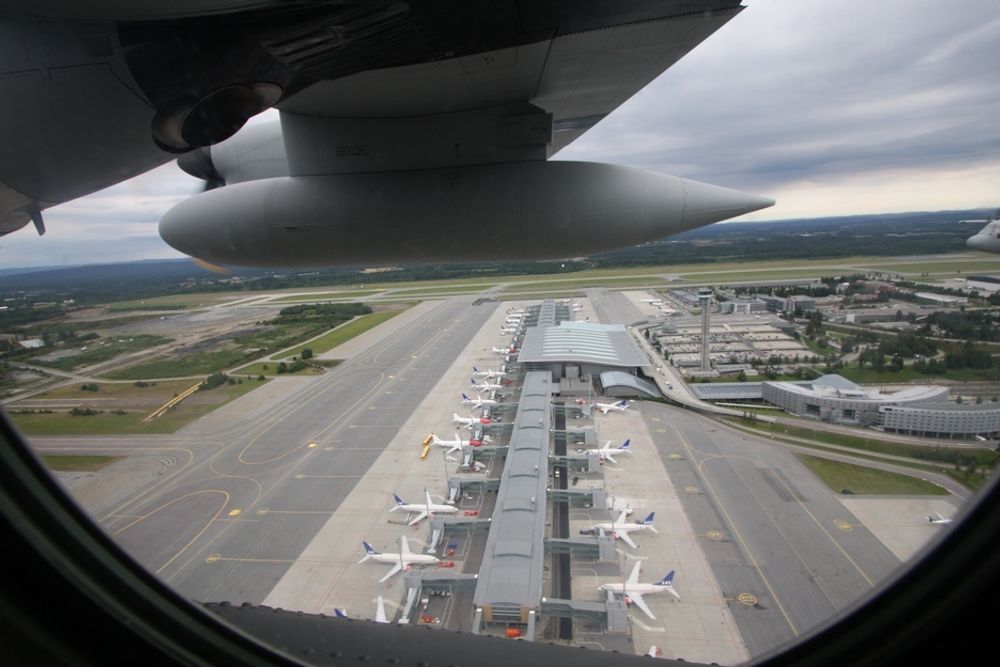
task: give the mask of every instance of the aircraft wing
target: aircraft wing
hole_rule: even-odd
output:
[[[656,618],[644,600],[641,594],[637,593],[631,593],[625,592],[630,601],[638,607],[652,620],[656,620]]]
[[[616,535],[623,541],[631,547],[631,548],[636,549],[638,548],[637,544],[632,540],[627,532],[616,532]]]
[[[640,573],[641,565],[641,561],[637,561],[627,580],[627,585],[633,585],[638,583],[638,578]]]
[[[393,566],[386,575],[382,577],[379,581],[379,583],[383,583],[394,575],[402,569],[402,565],[397,562]]]
[[[378,623],[388,623],[384,604],[384,600],[382,596],[378,596],[377,601],[377,606],[376,615],[374,620]]]
[[[575,3],[502,3],[489,14],[490,27],[472,19],[467,25],[482,48],[428,59],[410,31],[394,36],[393,29],[444,31],[444,26],[417,25],[420,16],[400,14],[385,24],[379,51],[395,50],[393,65],[350,72],[348,60],[358,60],[365,43],[337,41],[330,36],[327,44],[311,44],[311,57],[333,59],[324,78],[277,103],[287,138],[303,150],[288,150],[291,174],[328,173],[338,151],[327,151],[333,134],[348,135],[358,152],[368,147],[370,162],[399,162],[394,168],[428,167],[428,155],[417,146],[410,153],[400,141],[404,133],[397,119],[440,116],[472,109],[506,109],[500,116],[481,119],[466,128],[465,150],[470,153],[505,153],[532,136],[550,131],[552,139],[538,158],[552,157],[640,90],[741,11],[738,0],[678,0],[635,7],[627,3],[602,3],[593,8]],[[487,147],[468,143],[487,139],[495,145]],[[379,147],[372,144],[383,131]],[[383,149],[392,147],[394,155],[386,155]]]
[[[411,520],[408,524],[412,526],[416,524],[424,518],[428,516],[427,510],[421,510],[416,517]]]
[[[602,454],[602,457],[611,462],[617,464],[617,462],[613,457],[613,456],[606,451]]]

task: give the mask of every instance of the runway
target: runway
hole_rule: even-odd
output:
[[[359,480],[454,359],[454,351],[465,346],[497,306],[493,302],[472,307],[473,297],[456,297],[443,302],[424,317],[360,353],[323,376],[305,382],[271,405],[213,432],[163,437],[93,438],[34,438],[37,448],[125,454],[141,454],[154,447],[169,459],[153,484],[135,489],[96,516],[101,524],[133,557],[184,595],[202,601],[261,602]]]

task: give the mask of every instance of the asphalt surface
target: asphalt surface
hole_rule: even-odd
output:
[[[640,408],[646,418],[657,416],[666,426],[653,430],[654,442],[675,487],[681,491],[681,501],[751,655],[759,655],[814,628],[873,590],[899,567],[901,561],[838,501],[837,496],[785,450],[748,435],[722,427],[688,410],[643,403]]]
[[[472,307],[473,297],[459,297],[447,300],[423,318],[263,408],[213,432],[165,437],[94,438],[35,438],[36,447],[141,455],[154,447],[166,460],[155,482],[126,495],[98,515],[99,523],[135,558],[186,596],[200,601],[261,602],[376,459],[416,407],[454,360],[455,350],[463,348],[496,308],[495,302]]]

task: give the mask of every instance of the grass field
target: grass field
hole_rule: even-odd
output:
[[[111,379],[133,380],[137,379],[181,377],[207,374],[228,369],[283,349],[323,331],[314,323],[302,322],[263,327],[220,342],[210,351],[182,351],[165,354],[143,362],[114,370],[103,376]]]
[[[651,276],[621,276],[593,277],[562,280],[543,281],[524,283],[506,286],[503,291],[508,292],[534,290],[556,290],[581,289],[588,286],[601,287],[647,287],[664,289],[669,287],[660,276],[649,275]]]
[[[285,359],[300,355],[303,349],[310,348],[316,356],[327,351],[355,337],[364,333],[403,312],[403,310],[387,310],[367,314],[356,318],[332,330],[320,337],[282,353],[281,358]]]
[[[306,295],[302,294],[270,299],[267,303],[276,304],[291,303],[307,303],[317,301],[331,300],[352,299],[359,296],[366,296],[386,291],[383,289],[363,289],[361,290],[351,290],[320,292]]]
[[[106,361],[122,355],[143,350],[170,342],[169,338],[147,335],[136,335],[121,339],[110,337],[89,341],[84,345],[87,349],[72,355],[49,361],[38,358],[30,360],[34,363],[59,370],[68,371]]]
[[[864,430],[858,435],[854,435],[810,429],[791,425],[741,421],[741,425],[778,435],[786,435],[840,446],[867,452],[918,459],[930,463],[949,464],[959,457],[975,459],[978,465],[993,465],[998,459],[997,453],[983,448],[965,448],[916,445],[880,440],[874,431],[870,437]]]
[[[239,292],[220,292],[216,293],[205,293],[179,294],[136,300],[114,302],[107,305],[108,309],[114,312],[133,310],[178,310],[215,305],[226,300],[241,297],[253,296],[253,293]]]
[[[155,407],[169,400],[174,394],[182,392],[193,384],[193,380],[173,380],[148,383],[142,387],[137,386],[133,383],[117,383],[99,382],[95,383],[99,389],[95,392],[81,390],[82,383],[75,383],[55,388],[33,397],[33,399],[117,399],[116,407],[127,401],[133,403],[138,402]]]
[[[309,366],[294,373],[277,373],[278,362],[274,361],[267,362],[255,362],[246,366],[243,366],[230,372],[231,376],[245,379],[248,375],[256,379],[260,374],[269,377],[300,377],[318,375],[324,373],[323,369]]]
[[[418,295],[429,294],[434,295],[456,293],[476,293],[493,287],[497,283],[471,283],[466,285],[448,286],[435,286],[395,289],[393,295],[402,298],[409,298]]]
[[[111,464],[126,457],[104,456],[83,456],[61,455],[46,455],[42,454],[40,458],[49,469],[55,471],[67,471],[90,472],[98,471]]]
[[[152,410],[126,409],[120,415],[113,412],[115,405],[102,406],[103,413],[90,416],[74,416],[64,411],[48,413],[22,413],[15,410],[9,411],[7,415],[18,429],[26,435],[94,435],[123,434],[172,433],[183,426],[262,385],[260,381],[243,379],[242,383],[231,385],[225,384],[208,391],[195,392],[191,397],[168,411],[160,418],[147,422],[142,421]]]
[[[798,453],[797,458],[835,492],[842,493],[846,490],[853,494],[862,495],[947,495],[948,491],[933,483],[907,475],[874,469],[869,467],[844,463]]]

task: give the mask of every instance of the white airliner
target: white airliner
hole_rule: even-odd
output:
[[[505,371],[495,371],[491,369],[484,371],[480,371],[477,367],[473,366],[473,377],[484,377],[488,379],[499,378],[505,377],[508,373]]]
[[[503,388],[503,384],[486,382],[477,383],[473,377],[470,381],[472,388],[478,392],[489,392],[501,390]]]
[[[459,451],[464,446],[470,445],[470,441],[466,440],[464,441],[456,435],[456,438],[451,440],[444,440],[439,437],[435,433],[431,433],[432,439],[430,444],[434,446],[439,446],[448,448],[445,453],[449,454],[454,451]]]
[[[941,513],[936,513],[936,518],[932,516],[928,516],[928,522],[932,524],[941,524],[945,525],[953,522],[953,519],[944,517]]]
[[[485,406],[497,405],[498,401],[491,398],[483,398],[477,394],[477,399],[471,399],[464,393],[462,393],[462,403],[466,405],[470,405],[474,408],[481,408]]]
[[[423,519],[434,514],[449,514],[458,512],[458,508],[453,505],[445,504],[435,504],[431,502],[431,498],[429,493],[425,488],[425,503],[417,504],[411,504],[407,503],[397,495],[393,494],[395,504],[389,511],[404,510],[410,515],[416,513],[416,517],[409,521],[408,525],[414,525]]]
[[[623,412],[629,407],[631,401],[624,399],[614,403],[605,403],[597,402],[593,405],[596,409],[600,410],[602,414],[606,414],[610,411]]]
[[[627,601],[633,603],[638,607],[652,620],[656,620],[655,616],[647,605],[642,596],[646,594],[660,593],[665,591],[680,599],[679,595],[672,585],[675,571],[671,571],[660,580],[654,583],[643,584],[638,582],[638,578],[642,562],[638,560],[626,582],[608,583],[600,586],[601,590],[623,595]]]
[[[607,441],[604,447],[594,448],[582,450],[582,453],[597,453],[601,460],[607,460],[617,464],[614,456],[621,454],[630,454],[632,450],[630,446],[630,439],[626,439],[619,447],[611,447],[612,441]]]
[[[491,346],[491,351],[496,354],[503,355],[509,354],[516,351],[513,347],[503,348],[499,348],[495,346]]]
[[[966,244],[968,248],[993,253],[1000,253],[1000,211],[998,211],[996,217],[988,222],[985,227],[973,236],[967,239]]]
[[[453,412],[452,423],[463,425],[468,429],[472,429],[477,425],[489,425],[492,421],[487,417],[462,417],[456,413]]]
[[[405,536],[400,536],[400,553],[383,553],[376,551],[367,541],[363,543],[366,554],[359,563],[370,560],[382,563],[392,563],[393,567],[378,583],[382,583],[398,572],[410,569],[412,565],[428,565],[440,562],[436,556],[412,553],[409,549],[407,540]]]
[[[659,534],[653,525],[655,512],[651,512],[647,517],[640,522],[626,523],[624,518],[628,515],[623,508],[616,522],[596,524],[587,532],[596,532],[600,530],[613,534],[614,537],[620,539],[634,549],[638,548],[637,544],[630,538],[629,533],[643,531],[648,529],[654,533]]]

